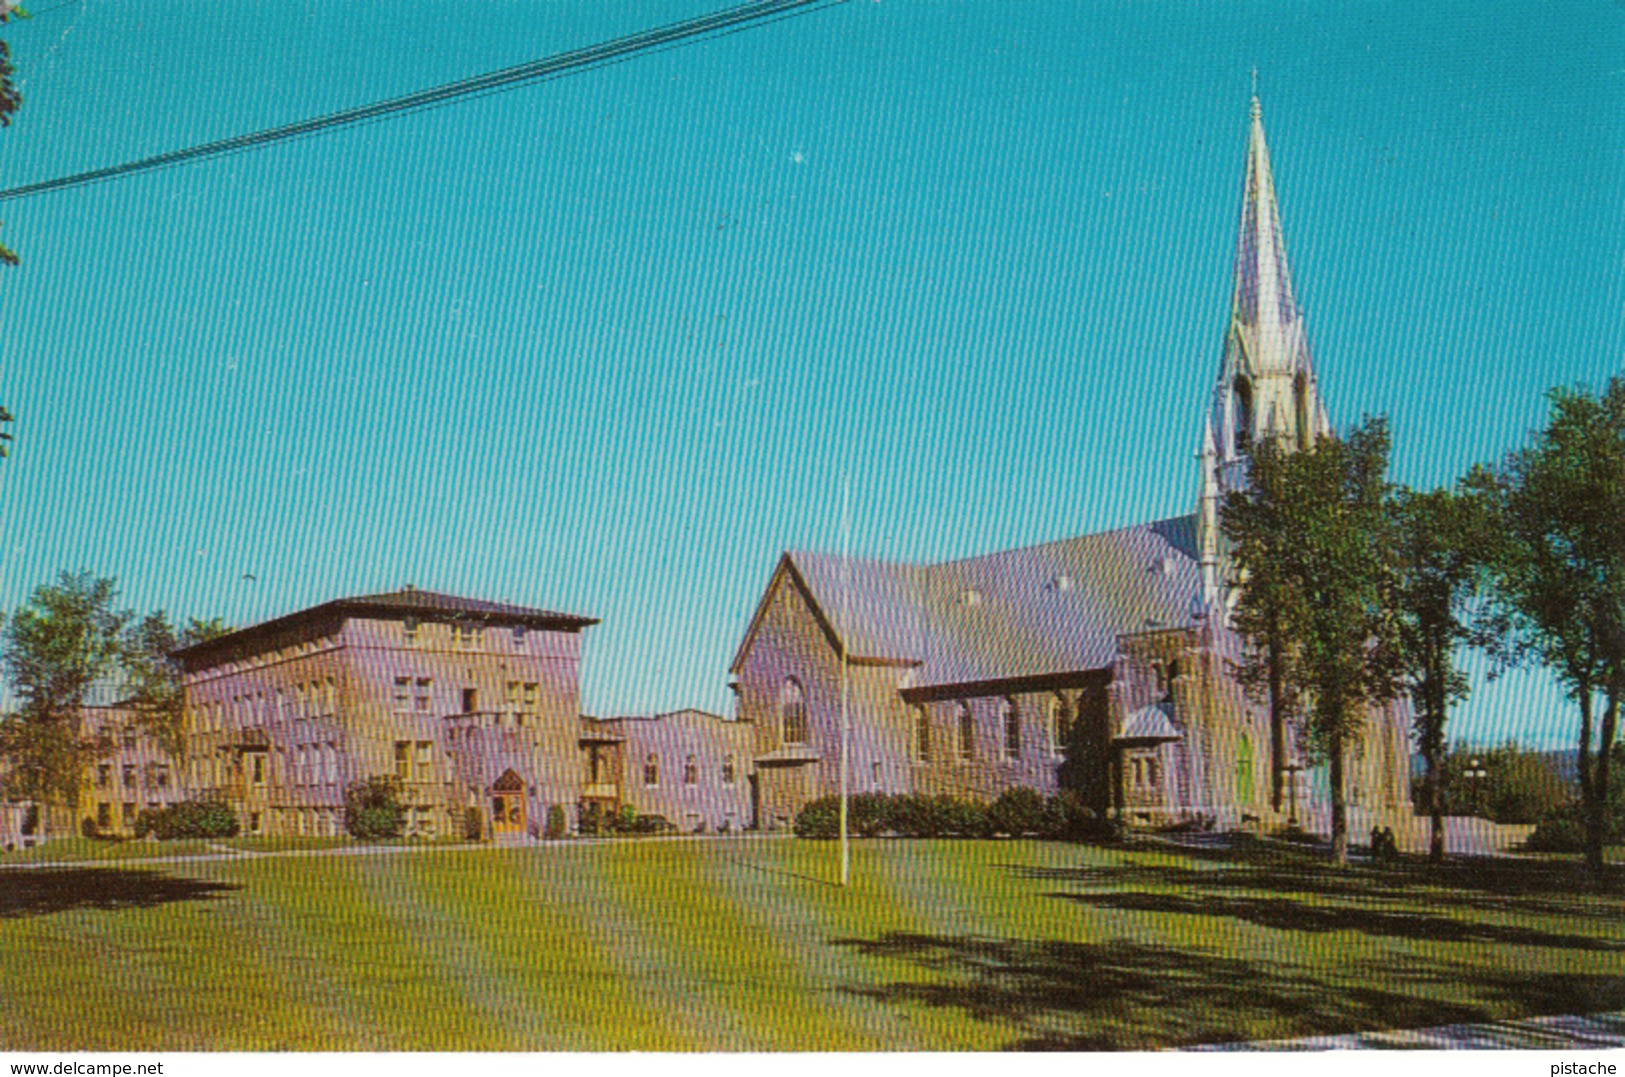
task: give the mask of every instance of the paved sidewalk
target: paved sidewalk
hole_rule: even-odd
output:
[[[1421,1029],[1387,1030],[1297,1039],[1209,1045],[1190,1049],[1201,1051],[1236,1051],[1240,1050],[1295,1051],[1381,1049],[1443,1050],[1472,1049],[1564,1050],[1625,1048],[1625,1011],[1590,1015],[1562,1015],[1473,1024],[1462,1024]]]

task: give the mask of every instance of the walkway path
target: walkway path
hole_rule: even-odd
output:
[[[1559,1050],[1625,1048],[1625,1011],[1590,1015],[1563,1015],[1403,1030],[1383,1030],[1296,1039],[1213,1045],[1191,1048],[1200,1051],[1268,1050],[1275,1051],[1345,1050],[1356,1049],[1416,1049],[1433,1050],[1482,1049]]]

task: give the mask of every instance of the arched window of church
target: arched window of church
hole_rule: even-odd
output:
[[[968,705],[962,702],[957,706],[958,750],[959,758],[963,761],[968,762],[974,759],[975,751],[975,734],[974,719]]]
[[[1059,756],[1064,754],[1069,732],[1069,716],[1065,698],[1058,695],[1050,702],[1049,725],[1050,750],[1053,755]]]
[[[646,756],[644,764],[644,785],[653,787],[659,785],[659,769],[657,757],[653,752]]]
[[[684,785],[696,785],[698,778],[697,762],[696,758],[693,754],[686,756],[684,767]]]
[[[1020,759],[1021,751],[1021,736],[1020,715],[1016,704],[1012,699],[1006,698],[1001,702],[1001,711],[1004,734],[1004,753],[1007,759],[1012,760]]]
[[[1253,408],[1253,397],[1250,382],[1244,377],[1237,377],[1233,385],[1234,417],[1234,446],[1237,453],[1247,452],[1251,447],[1254,423]]]
[[[929,763],[931,754],[931,728],[929,714],[926,708],[917,705],[913,710],[913,757],[915,762],[923,764]]]
[[[1294,379],[1294,399],[1298,446],[1302,450],[1307,450],[1312,446],[1314,433],[1311,423],[1307,387],[1306,375],[1300,371]]]
[[[785,681],[781,691],[780,705],[781,723],[781,737],[785,744],[805,744],[807,740],[807,722],[805,701],[801,686],[795,679],[790,678]]]

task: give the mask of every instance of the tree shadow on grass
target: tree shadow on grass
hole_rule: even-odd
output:
[[[77,869],[36,869],[0,872],[0,920],[49,915],[78,910],[112,910],[145,909],[176,902],[212,900],[224,893],[241,889],[236,885],[183,878],[156,871],[101,868]]]
[[[844,939],[834,942],[863,955],[914,968],[916,978],[875,985],[846,985],[842,990],[890,1004],[956,1010],[976,1020],[1007,1026],[1015,1037],[1005,1047],[1017,1050],[1119,1050],[1335,1034],[1384,1028],[1408,1028],[1486,1020],[1506,1012],[1559,1011],[1578,1002],[1610,1004],[1621,994],[1618,978],[1583,975],[1523,975],[1516,978],[1478,968],[1405,970],[1374,962],[1348,970],[1356,974],[1332,984],[1284,966],[1123,940],[1097,944],[921,934],[888,933],[874,939]],[[1450,1000],[1450,989],[1465,982],[1474,988]]]
[[[1116,890],[1090,893],[1052,893],[1047,896],[1093,906],[1129,911],[1232,918],[1279,930],[1310,932],[1352,931],[1368,935],[1457,943],[1476,943],[1573,949],[1616,951],[1625,949],[1624,944],[1593,936],[1556,933],[1534,928],[1413,912],[1392,911],[1343,902],[1319,903],[1275,897],[1237,896],[1197,892],[1180,893]]]
[[[1075,882],[1096,889],[1180,888],[1190,891],[1246,891],[1349,899],[1366,905],[1397,904],[1438,907],[1454,914],[1466,909],[1488,912],[1587,918],[1618,922],[1618,899],[1592,891],[1576,876],[1545,863],[1502,859],[1448,862],[1439,866],[1409,861],[1383,867],[1361,865],[1339,868],[1312,854],[1266,848],[1240,848],[1231,850],[1161,851],[1165,863],[1069,868],[1005,865],[1021,877],[1052,882]]]

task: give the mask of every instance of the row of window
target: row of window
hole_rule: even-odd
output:
[[[329,717],[336,713],[338,693],[335,678],[329,677],[308,682],[301,682],[285,689],[234,696],[227,700],[202,703],[189,713],[189,728],[196,733],[221,732],[228,728],[242,728],[293,719]]]
[[[646,787],[657,787],[660,783],[660,762],[656,753],[649,753],[645,759],[643,769],[643,779]],[[735,755],[730,753],[723,758],[719,770],[720,784],[733,785],[737,779],[737,761]],[[684,759],[682,781],[685,786],[696,786],[699,780],[699,767],[696,755],[690,754]]]
[[[171,780],[170,769],[167,764],[153,763],[146,768],[145,785],[147,789],[169,789]],[[126,764],[121,767],[121,784],[125,789],[136,789],[141,783],[140,769],[135,764]],[[96,787],[102,789],[112,788],[112,764],[99,764],[96,768]]]
[[[804,691],[795,678],[787,678],[780,692],[780,729],[782,742],[787,745],[807,744],[808,732],[807,715]],[[1004,758],[1012,761],[1021,758],[1023,730],[1021,710],[1015,699],[1007,697],[1000,701],[1001,752]],[[975,720],[968,703],[959,702],[955,709],[953,753],[960,762],[973,762],[977,756],[977,736]],[[911,753],[915,763],[928,764],[933,760],[933,723],[929,710],[921,705],[912,708],[913,718]],[[1058,695],[1049,701],[1047,717],[1048,749],[1053,756],[1063,754],[1070,728],[1070,714],[1065,700]]]
[[[486,647],[486,630],[484,626],[466,623],[453,623],[448,625],[451,647],[480,650]],[[416,646],[426,641],[424,629],[426,623],[410,617],[403,620],[402,628],[404,641],[409,646]],[[514,625],[510,630],[512,644],[515,649],[524,649],[527,637],[527,628],[523,625]]]

